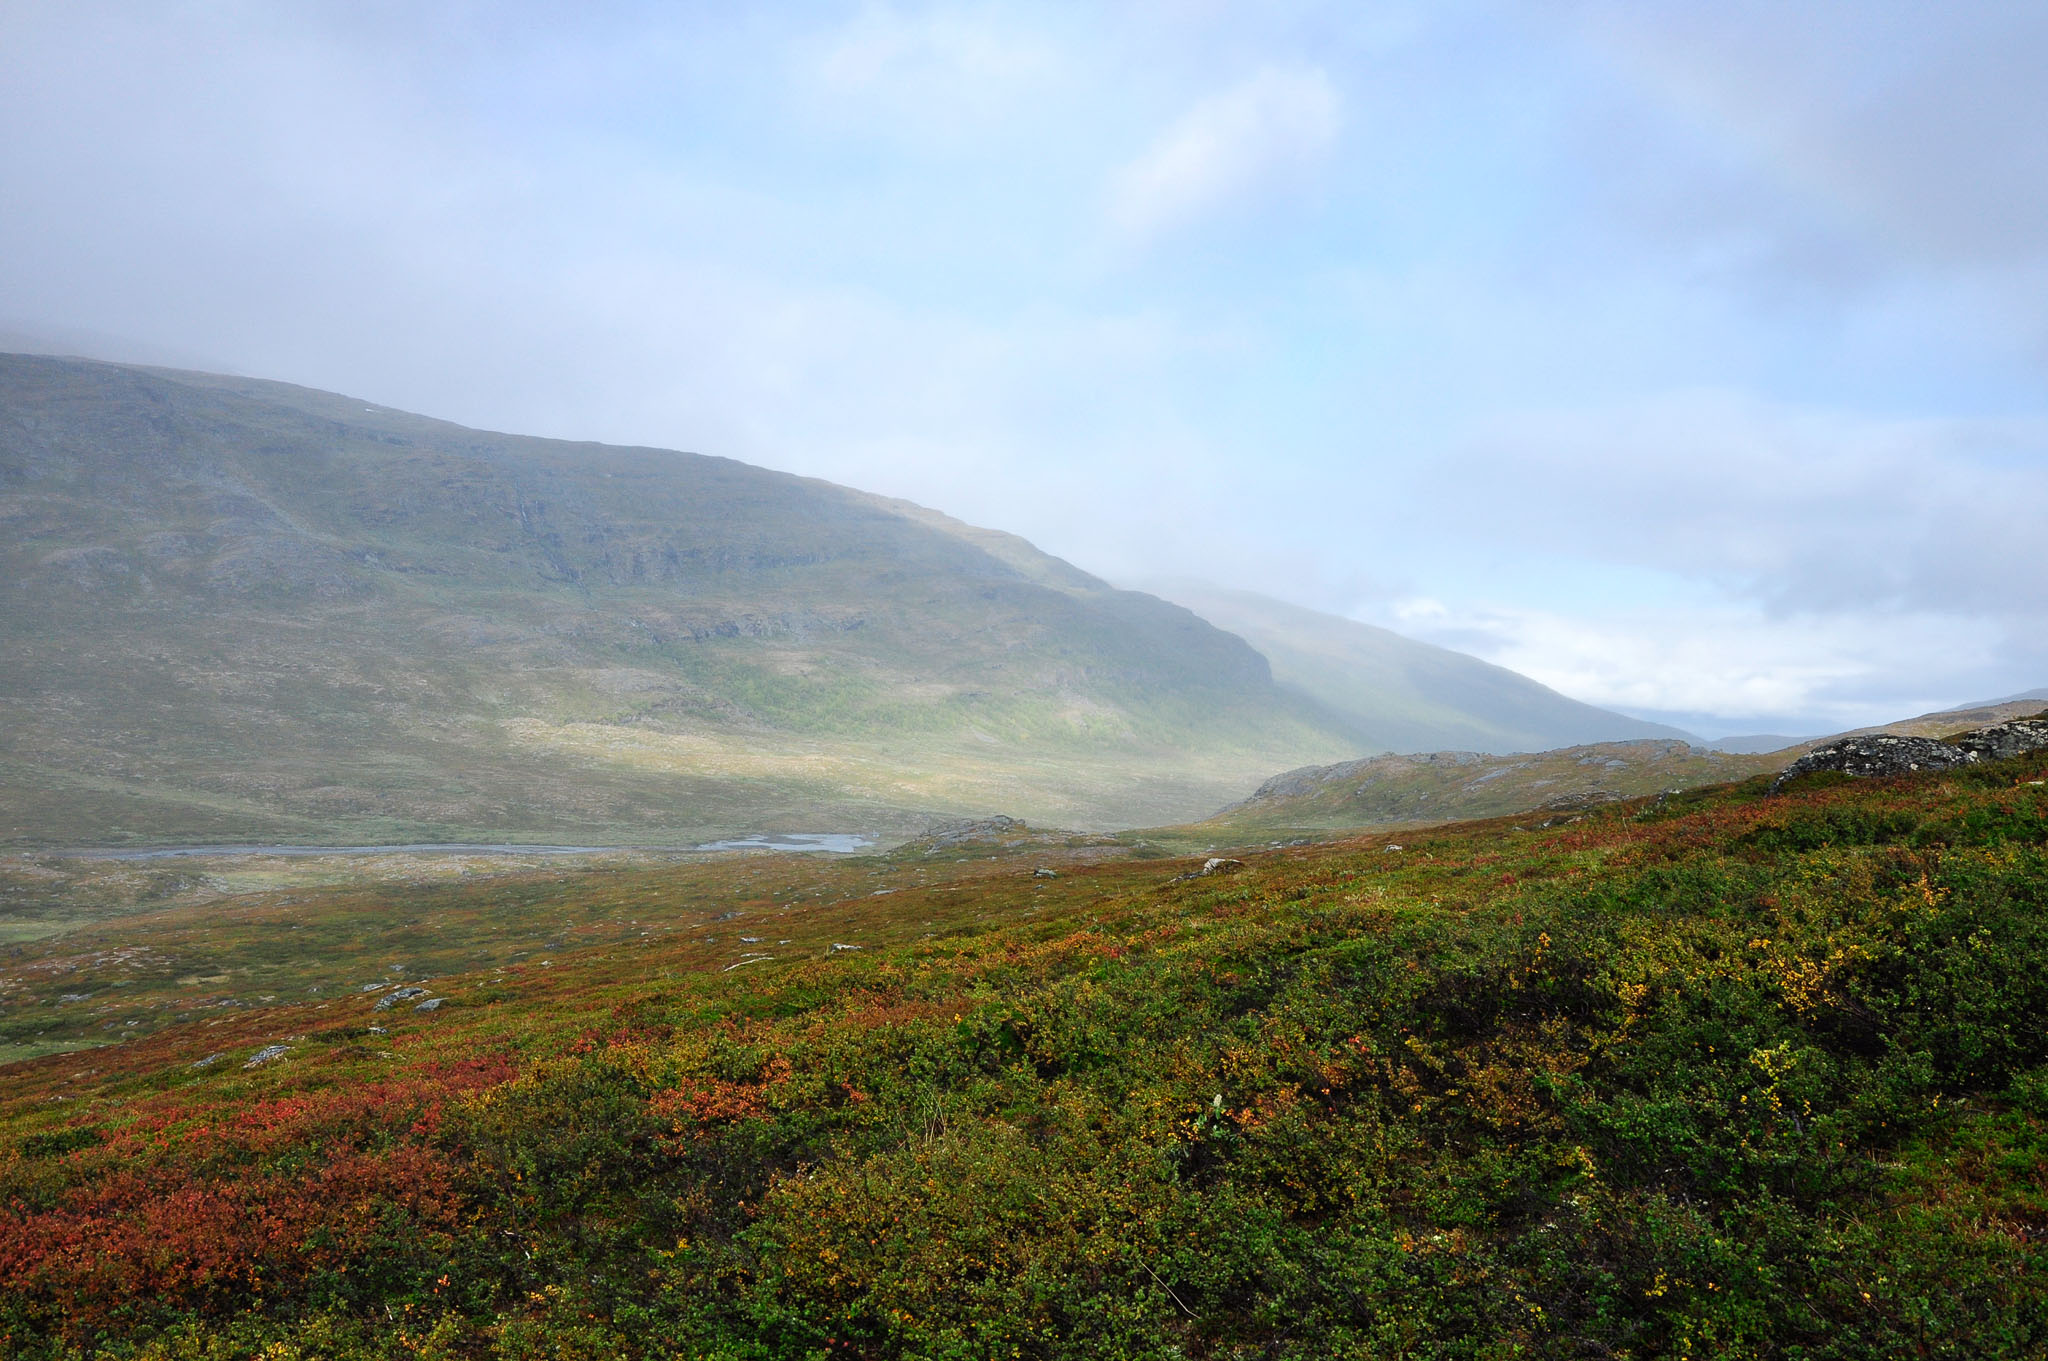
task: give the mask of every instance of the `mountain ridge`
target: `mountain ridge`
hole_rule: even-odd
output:
[[[1002,808],[1086,827],[1121,819],[1112,809],[1193,811],[1280,760],[1352,748],[1312,707],[1275,691],[1263,655],[1178,606],[1117,589],[1018,540],[860,491],[706,455],[495,434],[287,383],[93,362],[10,355],[0,365],[0,512],[11,590],[1,603],[1,838],[15,844],[143,839],[401,840],[682,838],[735,832],[916,829],[935,815]]]
[[[1270,659],[1276,682],[1340,716],[1361,745],[1382,751],[1410,753],[1457,749],[1493,754],[1548,750],[1577,743],[1646,739],[1701,740],[1686,731],[1605,710],[1570,698],[1506,668],[1384,629],[1253,593],[1182,580],[1151,584],[1157,594],[1185,605],[1213,623],[1243,637]]]

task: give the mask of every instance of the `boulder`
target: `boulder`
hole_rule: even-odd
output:
[[[2004,759],[2048,747],[2048,720],[2028,719],[1995,725],[1943,740],[1878,732],[1850,735],[1818,746],[1794,762],[1770,786],[1773,794],[1798,776],[1824,771],[1835,771],[1855,777],[1890,776],[1951,769],[1984,761]]]
[[[2010,721],[1975,731],[1954,739],[1956,746],[1975,755],[1980,761],[2005,759],[2048,747],[2048,718],[2037,718]]]

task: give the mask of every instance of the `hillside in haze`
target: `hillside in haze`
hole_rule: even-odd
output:
[[[1650,739],[1688,739],[1691,734],[1577,702],[1516,672],[1379,628],[1250,593],[1179,582],[1152,588],[1214,624],[1246,639],[1269,659],[1276,683],[1336,714],[1364,749],[1407,753],[1458,750],[1486,753],[1535,752],[1579,744]]]
[[[1242,641],[1155,597],[1115,589],[1019,541],[860,492],[706,456],[488,434],[322,392],[255,380],[17,355],[0,363],[0,841],[17,845],[173,840],[684,839],[739,830],[914,830],[931,814],[995,810],[1077,826],[1174,820],[1207,811],[1274,770],[1360,750],[1340,725],[1272,682],[1265,659]]]

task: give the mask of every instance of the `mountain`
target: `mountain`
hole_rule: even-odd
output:
[[[1011,537],[970,527],[923,508],[722,458],[492,434],[280,382],[15,354],[0,367],[0,844],[35,846],[177,841],[681,840],[746,831],[915,831],[935,815],[999,811],[1080,828],[1197,816],[1273,769],[1360,751],[1346,726],[1275,682],[1258,651],[1179,606],[1110,586]]]
[[[1745,755],[1769,753],[1812,742],[1819,739],[1785,734],[1740,734],[1708,739],[1700,744],[1714,750]]]
[[[1575,744],[1650,739],[1699,740],[1678,729],[1634,719],[1570,699],[1516,672],[1379,628],[1248,593],[1177,581],[1151,588],[1213,623],[1246,639],[1269,659],[1275,682],[1338,715],[1358,743],[1370,751],[1419,752],[1456,749],[1487,753],[1542,751]]]
[[[1938,738],[2015,719],[2038,716],[2048,698],[2048,689],[2037,689],[1993,700],[1979,701],[1873,727],[1856,729],[1854,733],[1885,732],[1901,735]]]

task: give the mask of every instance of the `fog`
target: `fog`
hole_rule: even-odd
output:
[[[1201,576],[1463,647],[1590,701],[1711,731],[1822,731],[2048,684],[2048,82],[2048,10],[2012,4],[1281,5],[1162,0],[1113,8],[1052,5],[517,6],[14,3],[0,14],[0,327],[15,343],[283,378],[496,429],[698,449],[902,496],[1014,532],[1113,580]]]

